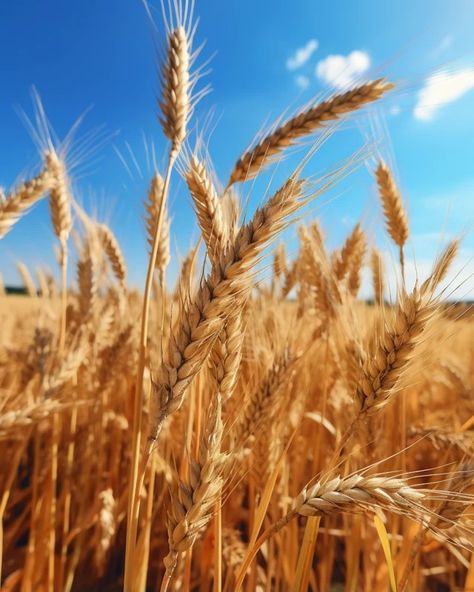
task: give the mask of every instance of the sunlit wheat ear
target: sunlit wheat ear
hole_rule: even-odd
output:
[[[220,332],[227,316],[232,312],[238,312],[248,293],[250,272],[255,265],[259,256],[272,239],[288,225],[290,217],[308,201],[303,195],[306,182],[300,179],[291,177],[262,207],[258,209],[250,221],[242,226],[234,241],[223,254],[194,296],[185,295],[183,299],[184,303],[171,339],[167,359],[162,368],[159,380],[154,386],[156,400],[157,414],[151,427],[151,441],[155,440],[167,417],[181,407],[189,385],[206,360],[214,341]]]
[[[3,277],[0,273],[0,297],[5,296],[6,294],[5,284],[4,283]]]
[[[19,261],[16,264],[18,272],[22,280],[25,289],[27,293],[30,297],[37,297],[37,290],[31,275],[26,265],[23,262]]]
[[[107,566],[107,559],[112,546],[113,537],[115,536],[117,526],[116,511],[117,502],[114,498],[112,488],[107,488],[99,493],[100,507],[98,524],[99,522],[100,537],[95,550],[94,558],[94,562],[97,567],[99,574],[103,574]]]
[[[286,347],[283,352],[275,357],[272,365],[259,384],[255,391],[250,393],[236,422],[231,433],[231,437],[238,451],[257,430],[264,429],[265,422],[272,422],[275,414],[278,409],[278,394],[293,372],[301,354],[291,352]]]
[[[408,220],[400,193],[390,170],[384,162],[380,161],[376,170],[376,176],[380,198],[382,203],[387,229],[390,236],[394,242],[399,248],[400,262],[402,270],[402,274],[404,274],[404,257],[403,248],[409,236],[409,231]]]
[[[446,278],[448,271],[457,255],[459,250],[459,240],[456,239],[450,242],[437,261],[429,278],[421,285],[421,291],[434,291],[442,282]]]
[[[147,241],[151,249],[154,235],[157,226],[158,216],[160,211],[163,194],[164,182],[160,174],[156,172],[151,181],[148,193],[148,199],[145,203],[146,214]],[[158,245],[155,267],[159,274],[160,282],[163,282],[165,273],[170,260],[170,223],[167,211],[166,204],[165,207]]]
[[[286,298],[295,286],[297,282],[299,271],[298,267],[299,261],[297,258],[290,266],[287,270],[284,276],[283,284],[282,289],[282,298]]]
[[[169,552],[164,561],[167,572],[167,577],[171,577],[176,565],[179,554],[191,548],[199,535],[211,520],[216,502],[223,483],[222,473],[223,467],[228,457],[221,450],[223,427],[221,416],[221,402],[218,395],[211,408],[202,438],[199,444],[198,457],[190,459],[187,479],[179,482],[176,494],[172,497],[170,510],[168,514]]]
[[[50,298],[50,289],[49,287],[47,278],[45,274],[41,268],[36,268],[35,271],[39,286],[42,299],[43,298]]]
[[[173,302],[179,301],[182,294],[188,294],[193,295],[194,291],[194,284],[195,274],[199,251],[200,241],[195,247],[190,250],[181,264],[179,275],[173,293]]]
[[[472,499],[470,495],[465,497],[461,495],[469,490],[472,491],[474,480],[474,465],[471,463],[462,463],[454,472],[446,489],[448,494],[445,499],[436,510],[436,518],[431,520],[437,528],[446,529],[456,524],[460,517],[468,507],[472,505]]]
[[[354,246],[355,247],[349,262],[349,271],[347,280],[347,284],[349,292],[353,297],[356,297],[360,288],[362,268],[363,267],[367,248],[367,243],[364,232],[361,230],[359,234],[359,239]]]
[[[382,258],[379,251],[374,247],[371,252],[371,256],[370,261],[371,261],[372,281],[373,285],[374,297],[375,302],[379,305],[383,304],[384,300],[384,274],[383,263]]]
[[[436,312],[436,307],[432,300],[432,294],[415,287],[411,294],[401,293],[395,309],[393,319],[385,323],[383,331],[380,335],[376,336],[367,357],[357,391],[361,415],[370,415],[376,412],[387,403],[394,394],[396,386],[406,372],[420,342],[423,334],[428,324]]]
[[[169,16],[167,25],[168,45],[164,62],[162,68],[162,98],[160,103],[161,113],[160,120],[164,133],[172,143],[171,152],[177,155],[188,132],[188,125],[194,106],[208,92],[207,88],[195,95],[194,90],[197,82],[201,75],[200,69],[192,71],[196,59],[203,47],[193,50],[193,43],[196,27],[193,23],[193,5],[186,2],[184,8],[181,3],[177,1],[174,13]]]
[[[414,488],[401,478],[383,476],[366,476],[362,474],[354,474],[347,477],[336,477],[327,482],[318,481],[315,485],[305,487],[293,501],[289,512],[265,531],[261,538],[265,540],[283,528],[298,515],[307,517],[331,515],[343,513],[356,513],[374,511],[379,508],[398,514],[408,515],[413,518],[422,521],[426,514],[422,505],[425,498],[425,492]]]
[[[216,392],[220,393],[224,405],[232,395],[238,378],[238,372],[242,356],[242,347],[244,336],[244,328],[242,322],[242,315],[240,310],[229,315],[210,352],[209,361],[210,374],[215,383]]]
[[[127,269],[123,255],[117,240],[108,226],[104,224],[99,224],[97,228],[98,234],[102,247],[106,254],[112,268],[114,275],[121,285],[124,285],[126,279]]]
[[[381,98],[384,93],[391,89],[393,85],[381,79],[363,84],[343,93],[338,94],[327,100],[319,103],[295,116],[264,138],[253,148],[243,154],[237,162],[229,178],[228,186],[238,182],[242,182],[253,178],[283,150],[308,134],[321,127],[328,121],[339,119],[343,115],[354,111]]]
[[[224,193],[221,200],[221,209],[225,226],[227,239],[230,241],[234,240],[238,232],[241,213],[241,201],[237,191],[233,188],[228,188]]]
[[[193,155],[190,159],[185,174],[185,178],[192,197],[196,214],[201,232],[206,244],[207,250],[211,261],[215,261],[219,254],[225,247],[226,242],[225,229],[220,202],[213,182],[205,164]]]
[[[273,270],[275,278],[279,278],[282,276],[286,275],[287,271],[287,267],[286,252],[284,243],[280,243],[275,251],[273,265]]]
[[[55,233],[63,246],[66,243],[72,227],[70,182],[68,177],[65,163],[60,158],[55,151],[48,151],[45,155],[45,165],[53,177],[54,183],[50,191],[50,209],[53,228]]]
[[[333,267],[333,271],[337,280],[342,280],[349,271],[353,257],[361,251],[361,245],[366,241],[360,224],[356,224],[352,232],[348,237],[345,242],[338,257],[337,258]]]
[[[413,511],[425,497],[423,493],[411,487],[403,480],[398,478],[379,476],[369,477],[357,474],[347,477],[337,477],[327,482],[318,482],[313,486],[303,489],[294,502],[292,512],[305,516],[312,516],[336,513],[343,511],[354,511],[379,507],[384,507],[399,514],[405,511]]]
[[[77,264],[77,281],[79,289],[79,312],[82,318],[86,321],[90,319],[94,306],[98,289],[96,274],[96,268],[94,256],[91,248],[89,242],[86,242],[79,260]]]
[[[13,191],[7,194],[5,198],[0,201],[0,239],[4,237],[25,212],[51,189],[55,181],[52,172],[45,168],[35,177],[22,183]]]
[[[299,230],[300,244],[299,269],[302,284],[306,283],[311,290],[315,309],[326,319],[330,319],[336,316],[338,308],[341,303],[341,296],[339,288],[325,259],[325,253],[319,245],[320,237],[319,232],[315,232],[315,227],[310,234],[305,226],[301,226]]]

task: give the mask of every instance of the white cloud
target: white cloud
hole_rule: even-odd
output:
[[[474,68],[466,68],[452,73],[448,72],[441,72],[431,76],[426,79],[424,87],[419,91],[417,104],[415,105],[414,112],[415,118],[426,121],[431,120],[442,105],[455,101],[460,98],[474,87]]]
[[[310,82],[308,77],[303,75],[298,75],[295,79],[296,84],[302,89],[304,90],[309,87],[309,82]]]
[[[340,55],[330,55],[319,62],[316,67],[316,76],[328,84],[336,87],[343,88],[349,86],[355,82],[360,75],[367,71],[370,66],[370,57],[365,51],[355,50],[346,56]]]
[[[295,70],[299,68],[305,64],[309,60],[312,55],[317,49],[319,44],[316,39],[311,39],[304,47],[297,49],[295,53],[292,57],[288,58],[286,62],[286,66],[288,70]]]

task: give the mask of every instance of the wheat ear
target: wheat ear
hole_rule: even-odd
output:
[[[186,301],[169,346],[168,359],[163,366],[155,391],[157,399],[158,415],[152,428],[151,442],[157,437],[166,418],[181,406],[188,386],[206,359],[211,347],[232,307],[242,306],[239,302],[243,300],[248,283],[248,271],[254,266],[258,256],[273,238],[285,225],[289,216],[295,212],[303,203],[302,196],[304,181],[291,177],[268,201],[263,208],[257,210],[252,220],[241,228],[234,242],[222,256],[200,288],[195,297]]]
[[[365,476],[361,474],[354,474],[347,477],[337,477],[325,482],[320,481],[309,487],[305,487],[293,501],[291,509],[279,520],[266,529],[253,546],[252,552],[246,555],[246,559],[239,572],[236,584],[234,588],[236,592],[240,591],[247,567],[260,548],[268,539],[281,530],[290,522],[298,516],[311,517],[349,513],[367,512],[377,508],[381,508],[397,514],[408,515],[422,522],[426,513],[422,505],[425,495],[425,491],[415,489],[408,485],[404,479],[384,476]]]
[[[21,215],[49,191],[54,183],[54,178],[52,173],[48,168],[44,168],[37,176],[23,183],[12,193],[8,194],[4,199],[0,200],[0,239],[5,236],[19,219]]]
[[[349,293],[354,297],[356,297],[360,289],[362,266],[363,268],[367,247],[367,243],[364,232],[361,229],[359,233],[359,238],[356,244],[355,244],[352,256],[349,262],[349,270],[347,282]]]
[[[394,319],[391,323],[387,322],[382,335],[376,338],[373,349],[367,357],[357,391],[362,415],[372,415],[387,403],[407,366],[413,357],[414,352],[429,321],[433,316],[435,309],[430,294],[415,288],[411,294],[402,293],[396,307]]]
[[[271,422],[273,417],[277,410],[277,396],[280,390],[285,383],[299,358],[299,355],[294,354],[285,349],[283,353],[276,357],[272,365],[263,378],[257,389],[251,394],[248,400],[244,405],[239,417],[231,433],[231,437],[232,441],[241,446],[245,444],[250,436],[252,436],[259,427],[263,426],[265,421]]]
[[[199,161],[195,156],[192,156],[189,162],[188,169],[185,174],[186,181],[193,200],[198,221],[207,249],[211,261],[215,261],[219,253],[225,246],[225,229],[221,210],[221,206],[212,180],[203,162]]]
[[[404,253],[403,249],[409,235],[409,231],[408,220],[400,193],[392,174],[385,162],[380,161],[376,171],[376,177],[380,196],[384,212],[388,232],[393,241],[399,248],[400,263],[402,271],[402,275],[404,278]]]
[[[31,297],[37,297],[37,290],[31,275],[25,263],[18,261],[16,264],[18,272],[22,280],[27,293]]]
[[[374,247],[371,252],[371,256],[370,260],[371,262],[372,280],[374,293],[374,297],[375,301],[378,305],[382,305],[384,302],[384,274],[382,258],[379,251]]]
[[[79,289],[79,312],[82,318],[86,321],[90,319],[93,310],[98,288],[95,271],[95,263],[91,249],[89,244],[87,244],[77,264],[77,281]]]
[[[228,185],[254,178],[278,153],[298,140],[324,125],[328,121],[339,119],[343,115],[356,110],[369,103],[377,100],[387,91],[394,86],[381,78],[358,86],[346,92],[338,94],[327,100],[319,103],[307,110],[295,116],[264,138],[253,148],[243,154],[237,162],[230,176]]]
[[[361,250],[360,245],[365,241],[363,230],[358,222],[344,244],[339,255],[336,260],[333,267],[333,272],[337,280],[341,280],[345,277],[349,270],[353,256]]]
[[[47,168],[53,176],[54,182],[50,191],[50,207],[51,215],[54,231],[62,246],[67,241],[72,227],[70,182],[68,178],[65,164],[54,151],[48,151],[45,156],[45,162]]]
[[[221,416],[221,401],[219,393],[213,402],[204,434],[200,442],[198,456],[190,459],[188,477],[185,481],[180,481],[176,494],[172,496],[170,510],[168,514],[168,528],[169,552],[164,561],[166,569],[166,573],[163,580],[162,590],[166,590],[175,568],[179,554],[191,548],[198,536],[211,520],[216,502],[223,483],[222,470],[227,457],[221,450],[223,427]]]
[[[97,228],[100,242],[106,254],[112,268],[114,275],[121,285],[125,284],[127,270],[124,258],[117,240],[108,226],[104,224],[99,224]]]
[[[421,291],[433,292],[441,283],[445,279],[450,267],[457,255],[459,250],[459,240],[455,239],[448,244],[446,248],[437,261],[429,278],[421,285]]]
[[[242,345],[244,337],[244,332],[242,324],[242,315],[240,311],[233,312],[229,315],[210,352],[209,362],[211,375],[215,383],[215,390],[221,394],[223,404],[225,404],[232,395],[236,384],[242,355]]]
[[[163,67],[162,80],[163,95],[160,105],[162,113],[160,120],[164,133],[172,143],[172,151],[177,153],[186,136],[187,126],[190,115],[190,69],[190,50],[188,37],[184,26],[180,25],[169,35],[168,42],[167,60]]]
[[[145,205],[147,214],[146,219],[147,239],[150,249],[153,245],[153,239],[161,206],[161,201],[163,197],[164,181],[160,174],[156,172],[152,179],[148,193],[148,199]],[[166,204],[164,206],[163,219],[160,234],[158,240],[158,245],[155,264],[155,267],[159,274],[160,279],[160,283],[163,283],[166,270],[170,260],[170,240],[169,236],[170,230],[170,223],[167,211]]]

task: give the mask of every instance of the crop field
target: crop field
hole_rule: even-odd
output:
[[[0,280],[0,588],[2,592],[104,591],[283,592],[401,592],[474,590],[474,319],[468,304],[452,301],[450,282],[464,237],[449,239],[431,264],[431,270],[412,281],[407,272],[411,231],[406,204],[391,166],[373,152],[371,173],[387,235],[397,256],[389,264],[361,219],[337,248],[329,248],[323,226],[306,207],[354,170],[367,155],[359,153],[318,178],[305,172],[322,136],[339,132],[334,126],[384,101],[396,86],[384,77],[361,82],[291,113],[257,136],[224,179],[218,179],[204,138],[195,132],[194,108],[206,84],[194,38],[195,16],[178,2],[167,15],[161,71],[158,126],[167,141],[165,168],[153,171],[143,209],[147,270],[145,282],[138,290],[129,283],[127,263],[111,227],[81,205],[75,197],[65,144],[54,139],[37,96],[37,132],[43,148],[36,172],[7,191],[0,201],[0,240],[11,232],[22,236],[22,221],[39,200],[48,200],[57,256],[57,273],[17,264],[25,294],[9,294]],[[176,283],[168,280],[174,222],[169,214],[169,195],[179,176],[201,235],[179,262]],[[304,141],[303,157],[282,184],[269,184],[255,209],[247,208],[246,189]],[[288,248],[285,230],[297,228],[298,248]],[[364,274],[371,278],[370,298],[360,296]],[[395,278],[396,289],[389,289],[388,278]]]

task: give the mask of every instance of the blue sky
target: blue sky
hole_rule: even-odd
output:
[[[198,40],[207,42],[202,55],[212,58],[206,82],[212,83],[212,93],[199,104],[195,119],[201,130],[208,121],[209,149],[218,176],[224,183],[235,159],[264,125],[314,98],[365,79],[385,75],[398,86],[386,101],[343,124],[307,165],[307,174],[323,173],[367,142],[394,167],[409,211],[412,236],[408,253],[416,257],[416,267],[422,276],[446,239],[465,233],[459,265],[464,283],[457,295],[473,295],[474,213],[474,39],[472,35],[474,4],[471,0],[364,1],[340,0],[337,4],[312,0],[227,0],[197,0],[196,13],[200,18]],[[0,184],[8,190],[20,178],[32,171],[39,161],[38,152],[17,111],[32,115],[31,86],[36,85],[57,135],[62,138],[79,115],[89,108],[78,137],[102,126],[108,139],[94,152],[93,143],[75,171],[75,192],[81,203],[111,224],[121,243],[129,265],[131,283],[140,286],[146,264],[142,203],[151,172],[143,142],[154,143],[159,164],[163,164],[166,147],[157,120],[158,69],[157,50],[162,31],[153,31],[141,0],[83,0],[79,2],[17,0],[0,4]],[[330,245],[337,246],[358,219],[389,260],[391,246],[384,234],[369,161],[314,204],[305,215],[321,217]],[[0,270],[7,283],[19,283],[14,261],[21,259],[31,266],[44,265],[54,268],[53,237],[45,200],[18,223],[0,244]],[[173,250],[170,278],[174,277],[177,261],[197,235],[189,197],[176,178],[171,195]],[[251,210],[263,200],[263,183],[242,190]],[[279,164],[275,182],[296,163],[296,156]],[[295,229],[286,233],[290,254],[296,250]],[[155,11],[158,27],[161,12]],[[128,167],[116,156],[119,151]]]

